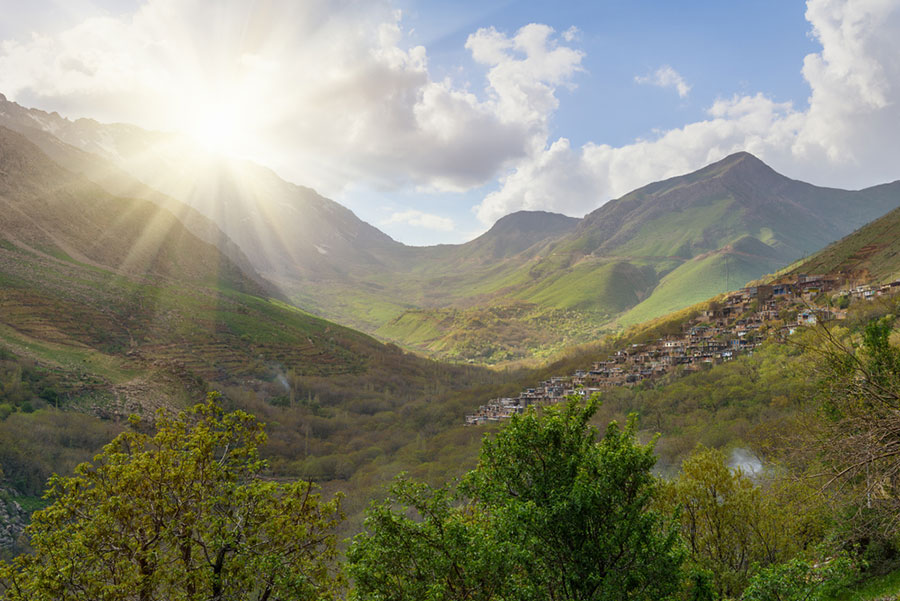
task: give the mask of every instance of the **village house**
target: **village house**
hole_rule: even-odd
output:
[[[803,274],[794,281],[747,287],[729,294],[720,302],[714,302],[696,318],[683,324],[682,335],[670,335],[652,342],[632,345],[614,352],[604,360],[594,362],[591,368],[576,370],[571,377],[558,376],[522,391],[518,397],[493,399],[474,413],[465,416],[465,424],[476,425],[499,421],[524,412],[530,406],[558,403],[572,394],[583,396],[621,386],[635,386],[680,373],[696,372],[707,366],[731,361],[739,355],[751,353],[762,343],[766,329],[776,326],[786,333],[792,333],[798,328],[845,317],[845,312],[811,305],[812,299],[824,292],[835,291],[840,283],[839,278]],[[861,286],[835,292],[854,298],[870,300],[878,295],[900,293],[900,279],[879,287]],[[795,310],[797,319],[782,326],[781,315],[791,315]]]

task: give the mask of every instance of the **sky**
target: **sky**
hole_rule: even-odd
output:
[[[190,134],[213,150],[254,160],[351,208],[360,217],[407,244],[460,243],[482,233],[500,217],[516,210],[548,210],[579,217],[641,185],[694,170],[736,151],[749,150],[785,175],[820,185],[855,189],[900,179],[900,0],[753,0],[670,2],[659,0],[528,1],[308,0],[0,0],[0,91],[13,101],[73,118],[86,117]]]

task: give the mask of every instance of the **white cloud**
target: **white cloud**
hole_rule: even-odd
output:
[[[490,98],[488,103],[502,121],[521,123],[537,128],[538,133],[544,133],[547,120],[559,104],[554,92],[557,86],[567,83],[574,74],[581,70],[582,53],[569,47],[559,45],[554,38],[554,30],[546,25],[532,23],[523,27],[512,38],[492,27],[480,29],[468,37],[466,45],[477,62],[490,66],[487,91]]]
[[[452,219],[416,210],[408,210],[406,211],[393,213],[389,218],[381,222],[382,225],[399,224],[404,224],[409,226],[441,231],[453,231],[456,225]]]
[[[652,74],[645,76],[635,76],[634,81],[640,84],[648,84],[663,88],[675,88],[680,98],[686,98],[691,88],[691,87],[679,73],[669,65],[663,65]]]
[[[441,190],[463,190],[486,183],[511,162],[526,157],[544,144],[548,119],[558,105],[554,90],[578,71],[582,54],[560,42],[551,27],[529,24],[511,36],[489,28],[470,35],[467,44],[477,61],[489,67],[484,95],[480,98],[463,86],[431,78],[426,48],[410,44],[402,26],[402,16],[385,2],[354,0],[277,0],[249,4],[241,0],[223,0],[212,5],[202,0],[146,0],[133,15],[117,18],[92,18],[58,34],[0,42],[0,89],[14,100],[75,116],[89,116],[105,121],[124,121],[159,129],[193,129],[211,113],[239,116],[244,154],[270,165],[295,180],[334,196],[346,183],[361,179],[384,188],[412,185]]]
[[[240,117],[249,154],[297,181],[334,196],[349,182],[364,181],[371,188],[414,187],[426,190],[466,190],[500,177],[500,187],[475,208],[483,224],[518,209],[545,209],[580,215],[642,184],[695,169],[737,150],[748,150],[788,175],[820,184],[853,187],[896,179],[900,125],[900,8],[895,0],[808,0],[806,15],[823,50],[805,57],[802,74],[811,88],[808,108],[778,102],[762,93],[721,98],[709,106],[706,118],[617,148],[595,141],[575,147],[565,138],[550,135],[550,122],[560,103],[556,93],[582,71],[583,53],[572,46],[579,34],[574,27],[559,34],[546,25],[532,23],[511,34],[487,27],[469,35],[465,45],[475,61],[487,69],[484,86],[434,79],[425,47],[411,44],[401,17],[387,2],[354,0],[279,0],[250,4],[240,0],[147,0],[132,16],[91,18],[61,32],[0,42],[0,90],[21,103],[109,121],[126,121],[161,129],[186,128],[210,112]],[[673,89],[684,98],[691,86],[670,66],[635,80]],[[416,212],[389,222],[447,225],[447,221],[426,220],[426,213]]]
[[[807,110],[798,110],[789,103],[778,103],[761,93],[717,100],[708,110],[708,119],[663,132],[655,138],[617,147],[589,142],[576,150],[564,139],[548,142],[502,178],[502,186],[475,208],[478,216],[484,224],[515,210],[539,208],[580,216],[607,201],[644,184],[694,170],[736,151],[747,150],[787,175],[822,185],[855,188],[900,178],[897,160],[900,141],[900,48],[900,2],[884,0],[808,0],[806,13],[823,51],[806,56],[802,73],[812,89]]]

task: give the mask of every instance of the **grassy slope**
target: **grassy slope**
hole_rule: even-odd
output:
[[[795,273],[841,273],[852,279],[863,281],[885,282],[900,278],[900,208],[868,224],[810,257],[794,268]]]
[[[778,268],[782,263],[775,259],[768,260],[764,257],[751,257],[731,252],[715,253],[686,262],[665,276],[649,297],[626,312],[617,320],[620,325],[627,326],[647,321],[684,308],[702,300],[742,286],[746,283]]]
[[[896,599],[900,594],[900,569],[888,574],[864,580],[862,583],[847,590],[834,597],[831,601],[877,601],[891,599]]]
[[[588,258],[570,268],[552,269],[547,277],[539,277],[528,287],[521,286],[501,297],[479,306],[467,308],[409,309],[376,330],[376,334],[388,339],[401,340],[411,347],[438,357],[460,360],[470,359],[489,364],[532,357],[546,357],[568,346],[597,338],[613,316],[638,302],[655,283],[653,269],[639,267],[623,261],[612,262]],[[604,311],[597,310],[598,305],[604,307]]]

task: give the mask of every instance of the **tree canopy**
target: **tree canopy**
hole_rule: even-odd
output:
[[[212,394],[204,404],[170,418],[160,413],[153,435],[139,431],[141,424],[134,420],[134,429],[117,436],[91,463],[78,466],[75,477],[52,477],[47,495],[52,504],[34,515],[27,532],[34,553],[18,556],[12,564],[0,564],[0,579],[7,599],[26,601],[83,599],[145,601],[331,599],[341,586],[341,578],[333,572],[336,554],[334,527],[342,517],[339,497],[325,503],[312,485],[301,481],[283,484],[263,479],[266,463],[259,458],[258,447],[266,440],[262,424],[245,412],[224,413]]]
[[[408,483],[399,483],[391,500],[370,510],[365,532],[355,539],[349,554],[349,569],[356,582],[358,599],[413,599],[661,599],[677,590],[683,554],[674,520],[650,508],[656,482],[650,471],[655,461],[651,445],[642,445],[635,440],[635,423],[631,421],[622,429],[612,422],[602,438],[590,423],[599,403],[596,397],[584,402],[574,398],[562,405],[514,417],[494,439],[484,441],[478,466],[465,477],[457,490],[432,490]]]

